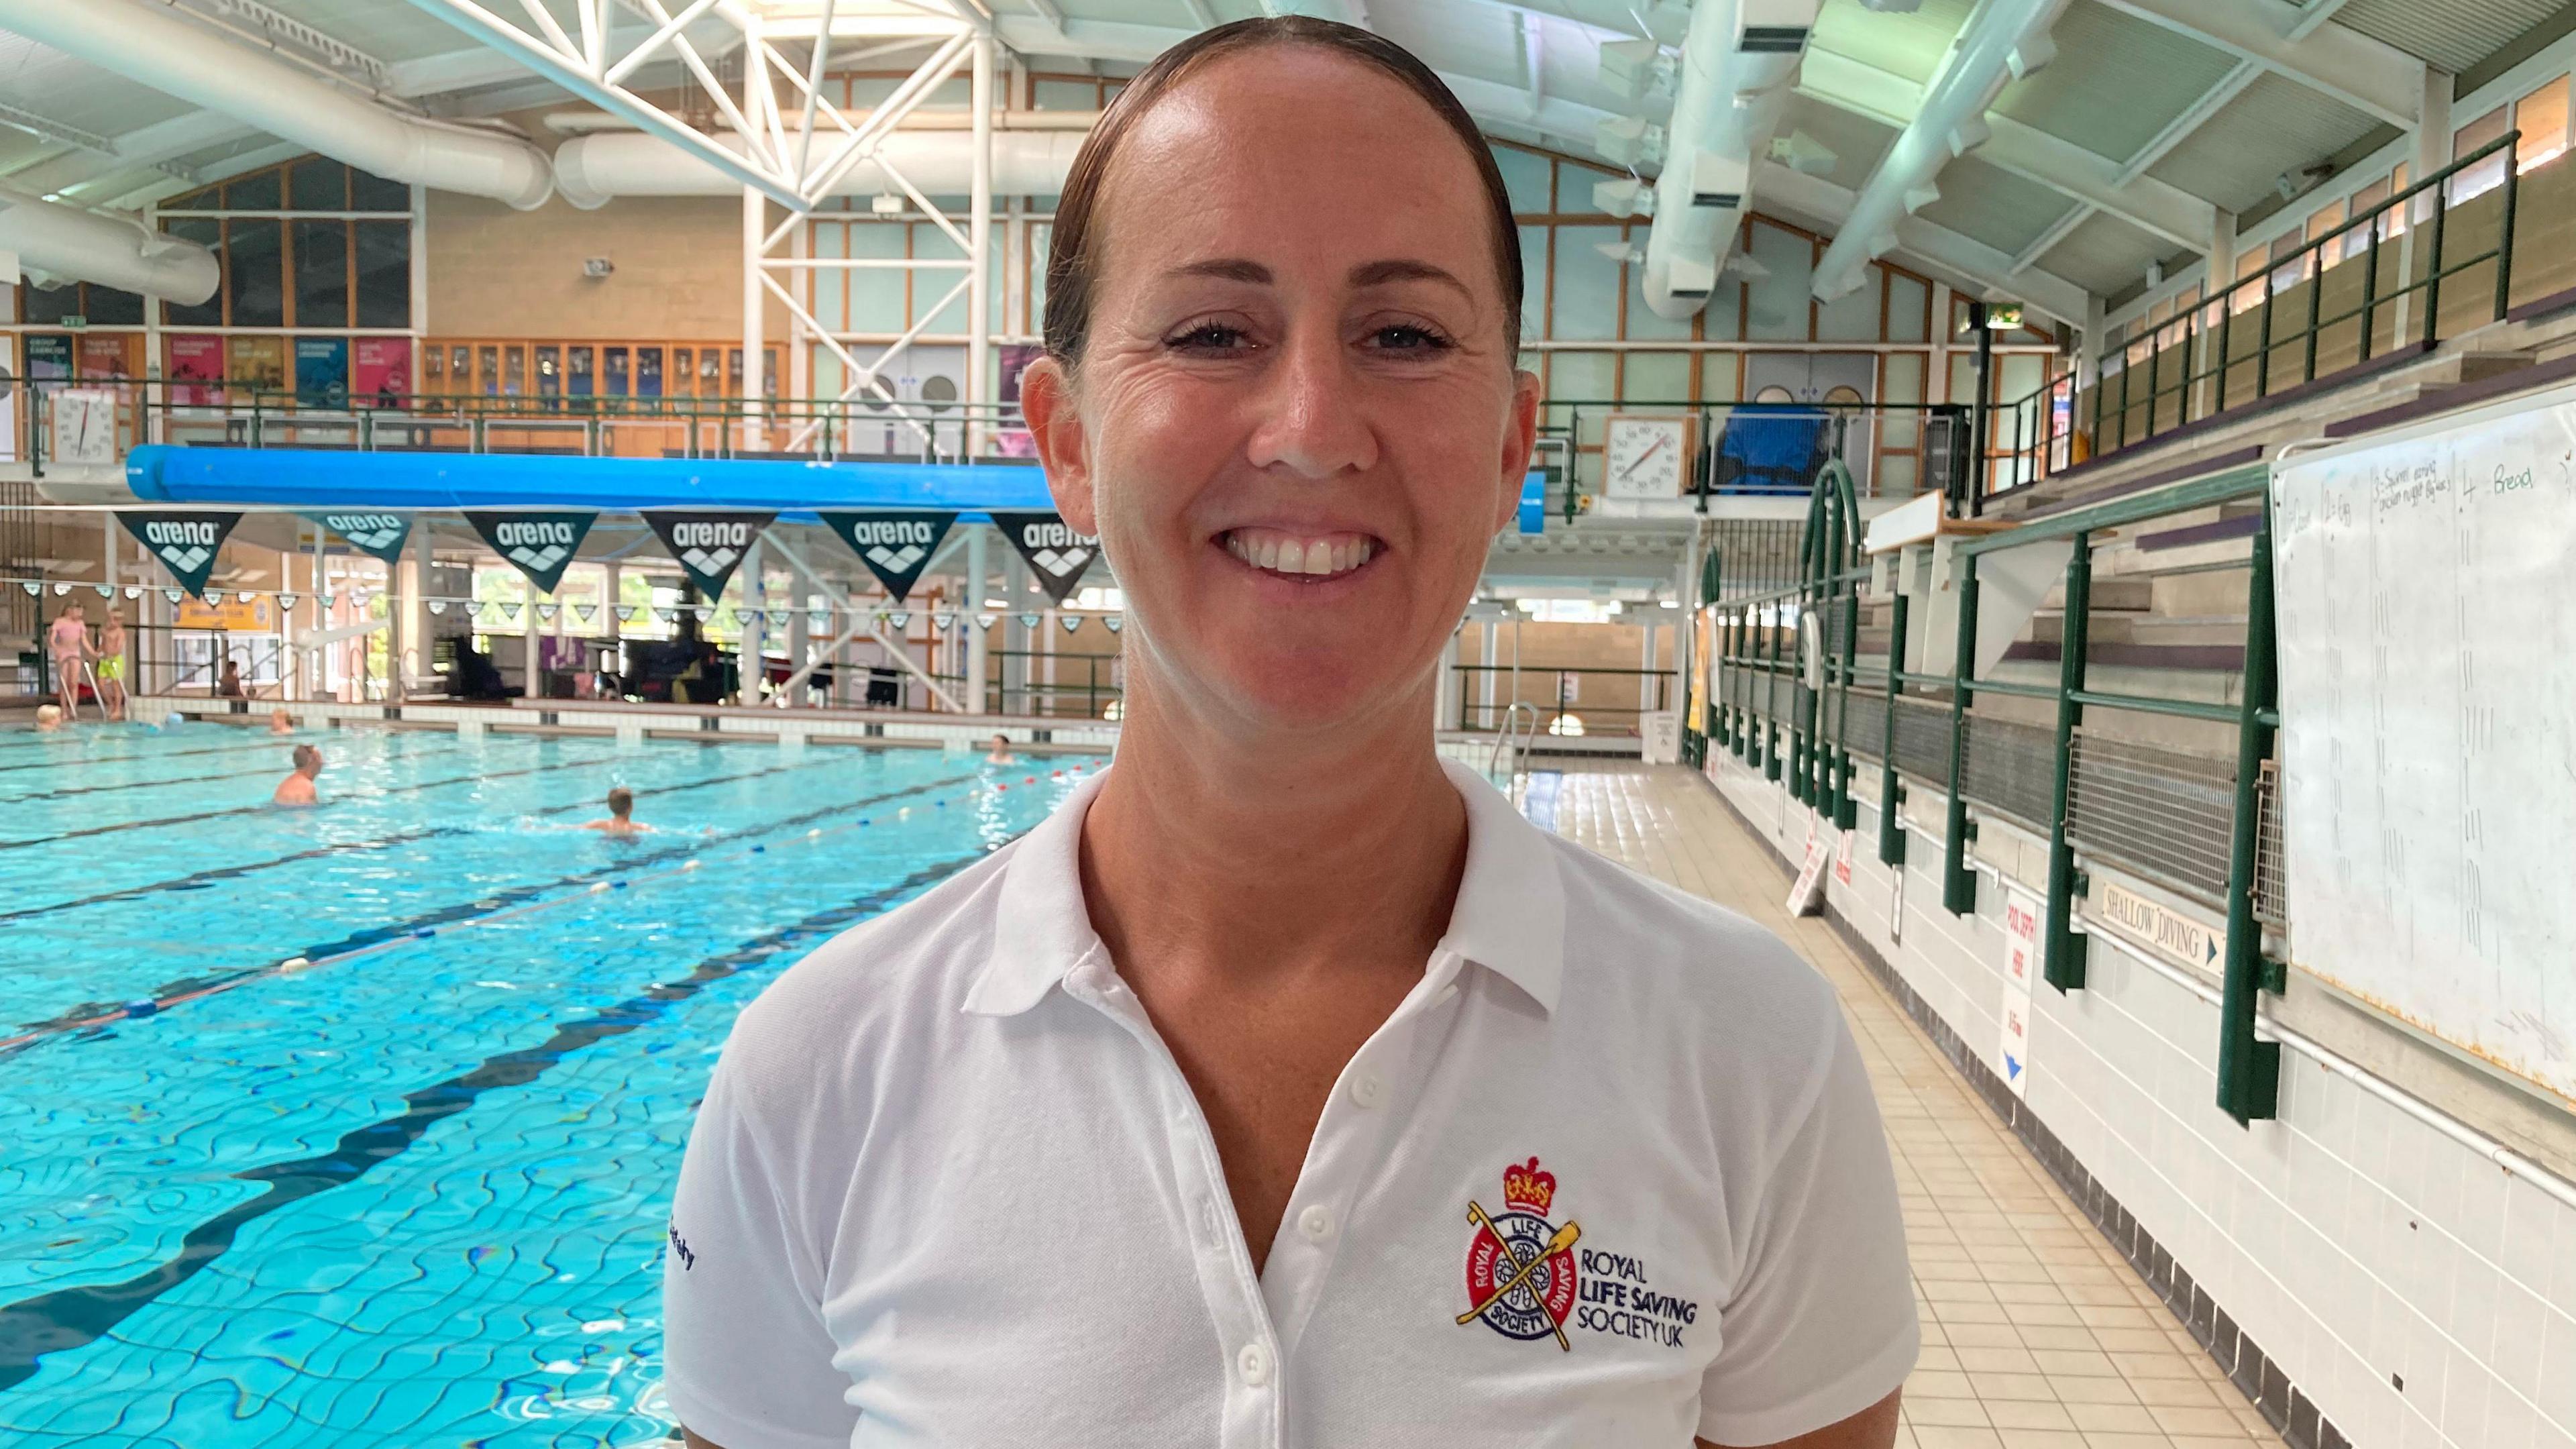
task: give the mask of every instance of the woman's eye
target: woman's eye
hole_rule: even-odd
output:
[[[1409,324],[1391,324],[1373,329],[1370,335],[1371,345],[1380,350],[1415,352],[1432,352],[1444,350],[1452,345],[1446,338],[1428,328]]]
[[[1246,340],[1243,329],[1221,322],[1207,322],[1194,325],[1166,339],[1166,345],[1177,350],[1192,351],[1228,351],[1242,346]]]

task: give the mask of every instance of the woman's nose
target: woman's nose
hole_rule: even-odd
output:
[[[1346,471],[1366,471],[1377,463],[1378,444],[1360,394],[1361,380],[1355,376],[1343,346],[1329,329],[1319,329],[1284,346],[1263,380],[1258,422],[1248,443],[1249,460],[1255,467],[1283,469],[1305,479],[1322,480]]]

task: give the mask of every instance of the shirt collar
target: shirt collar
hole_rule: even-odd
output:
[[[1499,974],[1552,1014],[1558,998],[1563,969],[1566,901],[1552,845],[1547,837],[1474,769],[1445,759],[1442,766],[1467,806],[1468,853],[1451,921],[1440,946]],[[1091,925],[1081,887],[1079,855],[1082,822],[1107,773],[1104,769],[1086,778],[1056,810],[1020,841],[1003,868],[990,957],[967,993],[963,1009],[975,1014],[1009,1017],[1031,1009],[1053,988],[1105,948]]]

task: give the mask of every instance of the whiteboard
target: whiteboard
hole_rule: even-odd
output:
[[[2276,465],[2273,490],[2286,898],[2295,964],[2497,1067],[2576,1103],[2576,390],[2564,389]]]

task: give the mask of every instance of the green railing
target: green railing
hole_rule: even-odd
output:
[[[2147,342],[2128,341],[2101,354],[2088,399],[2066,375],[2003,407],[1990,432],[1990,460],[1979,488],[1986,495],[2033,483],[2081,461],[2074,434],[2083,419],[2093,456],[2109,454],[2397,352],[2427,352],[2448,333],[2504,318],[2512,306],[2520,131],[2511,131],[2306,242],[2296,253],[2270,259],[2262,272],[2199,299],[2189,312],[2156,328]],[[2494,242],[2463,250],[2447,234],[2452,211],[2474,199],[2452,197],[2462,177],[2501,163]],[[2442,313],[2445,282],[2492,263],[2487,307],[2447,322]]]
[[[2215,901],[2226,913],[2217,1102],[2241,1123],[2275,1114],[2279,1048],[2256,1035],[2258,994],[2285,989],[2285,967],[2262,954],[2262,923],[2279,920],[2277,815],[2264,792],[2278,720],[2268,504],[2250,539],[2244,656],[2236,703],[2095,690],[2088,679],[2093,549],[2108,532],[2157,517],[2267,496],[2268,466],[2256,464],[2049,518],[1956,544],[1956,640],[1949,672],[1908,672],[1909,599],[1892,597],[1875,699],[1863,692],[1860,620],[1871,570],[1858,559],[1848,481],[1825,469],[1810,501],[1806,576],[1796,585],[1727,599],[1717,565],[1703,581],[1715,642],[1711,694],[1688,750],[1725,749],[1846,831],[1856,826],[1855,756],[1879,757],[1879,860],[1901,869],[1907,855],[1903,808],[1909,776],[1944,790],[1942,906],[1956,916],[1976,911],[1973,806],[2017,820],[2048,839],[2043,978],[2061,993],[2086,983],[2085,935],[2074,929],[2075,901],[2090,889],[2076,852]],[[1980,674],[1976,670],[1981,559],[2005,551],[2059,543],[2068,546],[2058,676],[2053,686]],[[2123,711],[2202,721],[2234,732],[2234,774],[2222,780],[2214,760],[2084,734],[2087,711]],[[2055,712],[2049,730],[1975,714],[1981,695],[2044,700]],[[2224,871],[2175,866],[2171,842],[2198,829],[2224,833]],[[2175,814],[2147,831],[2120,829],[2121,809]],[[2224,808],[2191,809],[2220,790]],[[2076,808],[2087,783],[2101,800]]]

